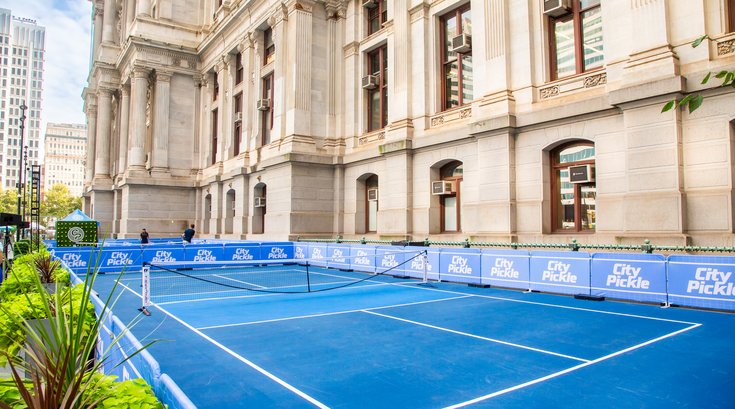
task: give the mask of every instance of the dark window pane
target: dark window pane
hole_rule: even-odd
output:
[[[576,72],[576,61],[573,19],[565,21],[555,21],[554,28],[556,55],[556,77],[559,78],[575,74]]]
[[[473,100],[473,82],[472,59],[472,55],[463,55],[462,60],[462,104],[466,104]]]
[[[450,63],[445,66],[445,103],[446,109],[453,108],[451,107],[459,106],[459,97],[458,74],[458,69],[456,61],[451,63]]]
[[[369,130],[376,130],[382,128],[381,109],[380,108],[381,92],[377,90],[373,91],[369,94],[369,112],[370,116],[369,121]]]
[[[596,68],[602,66],[604,56],[603,52],[602,29],[601,9],[598,7],[584,13],[582,19],[583,44],[584,66],[585,69]]]

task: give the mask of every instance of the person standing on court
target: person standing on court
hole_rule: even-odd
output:
[[[148,244],[149,242],[149,233],[145,230],[147,229],[143,228],[141,234],[140,232],[141,244]]]
[[[191,243],[192,239],[193,238],[195,234],[195,230],[194,229],[195,225],[191,223],[190,228],[186,229],[182,235],[183,240],[188,243]]]

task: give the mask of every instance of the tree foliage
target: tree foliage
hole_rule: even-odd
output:
[[[697,93],[689,94],[680,100],[675,99],[667,102],[663,107],[661,112],[666,112],[676,107],[687,106],[689,113],[692,113],[702,105],[704,98],[701,94]],[[707,84],[713,77],[723,81],[719,86],[720,88],[731,87],[735,90],[735,70],[722,70],[716,73],[710,72],[705,76],[701,82],[702,85]],[[692,43],[693,49],[710,37],[707,35],[703,35]]]
[[[41,203],[41,213],[43,217],[49,217],[62,218],[78,208],[81,208],[81,198],[72,196],[67,186],[62,184],[55,184],[45,192],[43,203]]]
[[[5,213],[17,213],[18,208],[17,203],[17,191],[13,190],[2,190],[0,193],[0,212]]]

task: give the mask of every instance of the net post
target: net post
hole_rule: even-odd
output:
[[[307,288],[307,292],[311,293],[310,282],[310,275],[309,268],[310,262],[309,264],[308,258],[305,263],[306,269]]]
[[[151,306],[150,295],[150,264],[147,262],[143,262],[142,271],[142,287],[141,291],[142,295],[142,305],[139,310],[146,316],[150,316],[150,312],[149,312],[147,307]]]
[[[423,278],[422,282],[424,283],[428,283],[428,250],[424,250],[421,255],[423,263]]]

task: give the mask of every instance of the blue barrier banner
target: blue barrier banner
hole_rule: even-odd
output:
[[[481,284],[482,280],[481,257],[481,249],[462,249],[441,249],[440,256],[440,280],[476,284]]]
[[[666,303],[667,298],[666,279],[666,260],[663,255],[655,254],[597,253],[593,253],[590,261],[591,275],[591,295],[644,302]]]
[[[727,256],[698,256],[670,255],[668,259],[668,284],[669,302],[678,305],[727,310],[735,310],[735,257]]]
[[[295,243],[294,244],[294,258],[297,259],[305,259],[309,253],[308,247],[308,243],[305,243],[297,242]]]
[[[184,247],[185,261],[204,262],[215,262],[224,260],[224,249],[222,245],[188,245]]]
[[[96,251],[92,251],[89,249],[79,250],[81,249],[70,248],[62,250],[58,248],[50,251],[51,254],[64,262],[74,273],[85,274],[88,268],[93,268],[96,260]]]
[[[308,249],[307,257],[309,264],[317,266],[326,267],[326,258],[328,253],[326,244],[310,243]]]
[[[540,291],[565,294],[590,294],[590,265],[588,253],[574,252],[554,252],[532,251],[530,263],[530,289]]]
[[[376,272],[381,274],[385,273],[390,275],[403,277],[407,276],[404,265],[406,253],[402,247],[378,247],[376,250]]]
[[[98,267],[99,272],[121,271],[124,267],[127,272],[140,270],[142,263],[141,257],[142,253],[139,245],[136,247],[124,247],[110,248],[104,247],[100,252]]]
[[[146,262],[155,264],[159,264],[175,262],[182,262],[186,260],[183,247],[170,247],[166,248],[145,246],[142,253],[141,262]]]
[[[249,261],[262,260],[261,255],[261,246],[256,243],[229,243],[224,245],[224,254],[223,259],[227,261]]]
[[[293,243],[289,242],[265,242],[260,244],[261,252],[261,260],[275,260],[292,259],[294,256],[294,247]]]
[[[350,253],[350,245],[346,244],[330,244],[327,246],[326,259],[326,266],[334,268],[347,270],[351,268],[350,263],[349,257]]]
[[[351,268],[356,271],[375,273],[375,260],[376,248],[372,246],[362,245],[354,245],[350,247],[351,264]]]
[[[526,250],[510,250],[484,249],[482,252],[482,283],[494,286],[528,290],[530,287],[530,253]]]
[[[411,246],[412,247],[404,247],[404,250],[417,252],[428,251],[428,260],[426,260],[420,256],[414,258],[404,265],[404,269],[407,276],[414,278],[423,279],[425,270],[428,279],[433,280],[439,280],[440,250],[439,248],[415,247]],[[409,255],[409,257],[413,257],[413,255]]]

